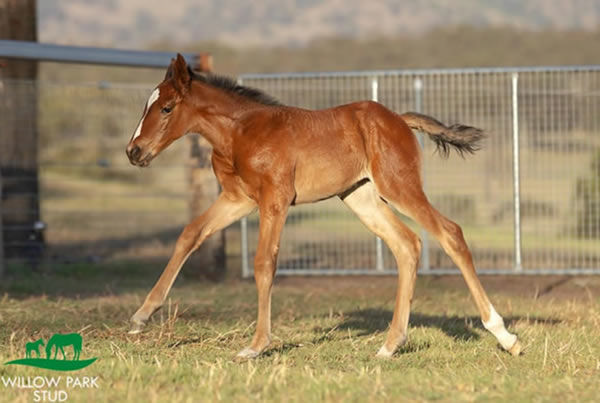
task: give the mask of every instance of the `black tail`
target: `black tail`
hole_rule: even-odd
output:
[[[448,127],[434,118],[429,116],[413,112],[408,112],[400,115],[410,128],[424,132],[428,134],[430,139],[435,142],[439,154],[444,157],[448,156],[451,148],[455,149],[460,155],[464,157],[464,152],[472,154],[480,149],[480,142],[485,136],[482,130],[477,128],[460,124],[455,124]]]

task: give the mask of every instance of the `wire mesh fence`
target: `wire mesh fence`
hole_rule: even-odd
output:
[[[438,209],[462,226],[479,271],[486,273],[584,273],[600,273],[600,67],[557,68],[406,71],[241,76],[243,84],[261,88],[289,105],[315,109],[366,99],[376,99],[396,112],[421,111],[447,123],[459,122],[484,128],[488,135],[482,150],[464,159],[454,155],[444,160],[434,153],[434,144],[422,139],[424,160],[423,174],[427,196]],[[69,84],[2,80],[0,91],[20,101],[15,104],[0,103],[1,147],[7,146],[7,127],[17,130],[24,140],[36,133],[37,176],[25,175],[8,178],[20,187],[29,180],[39,182],[39,220],[45,223],[43,257],[50,262],[93,262],[120,259],[167,259],[180,230],[190,220],[190,190],[188,172],[189,143],[177,141],[144,171],[130,166],[123,151],[152,87],[118,84]],[[386,246],[376,239],[336,197],[316,204],[295,206],[290,211],[281,244],[278,269],[280,274],[395,273],[395,261]],[[40,244],[34,228],[11,226],[11,202],[22,208],[22,201],[7,201],[5,192],[2,203],[5,260],[12,265],[27,262]],[[421,273],[445,273],[455,268],[438,244],[409,220],[401,218],[424,238]],[[243,223],[240,236],[244,275],[251,275],[259,218],[254,214]],[[11,231],[31,231],[30,239],[14,245]],[[519,187],[515,187],[515,166],[518,170]],[[520,158],[515,161],[515,144]],[[515,206],[515,189],[519,197]],[[4,168],[10,161],[1,161]]]
[[[143,170],[130,166],[125,153],[125,147],[139,120],[151,86],[101,83],[97,84],[75,84],[3,80],[1,91],[12,99],[25,99],[18,106],[3,104],[0,108],[0,119],[3,123],[0,147],[5,146],[13,136],[7,132],[7,126],[17,130],[17,138],[36,132],[36,158],[39,192],[35,192],[33,204],[39,204],[41,227],[44,242],[40,244],[35,228],[25,228],[32,236],[24,238],[15,237],[15,232],[24,229],[9,222],[13,212],[4,198],[2,206],[4,245],[6,264],[26,264],[38,259],[34,250],[43,247],[44,262],[58,263],[96,262],[119,259],[163,259],[169,255],[179,232],[189,219],[189,189],[187,173],[188,147],[185,141],[176,143],[148,168]],[[32,178],[18,176],[12,178],[14,185],[9,191],[21,198],[28,195],[17,188]],[[28,108],[35,112],[36,122],[32,126],[19,108]],[[17,155],[14,161],[2,161],[3,169],[19,163]],[[18,199],[14,207],[22,208]]]
[[[247,75],[240,77],[244,84],[263,89],[287,104],[312,109],[323,108],[363,99],[375,99],[397,112],[418,111],[435,117],[447,123],[459,122],[483,128],[488,135],[483,149],[464,159],[454,156],[444,160],[434,153],[434,143],[422,139],[424,159],[423,174],[427,196],[439,210],[462,226],[479,271],[491,273],[565,273],[600,272],[600,122],[597,112],[600,108],[600,67],[592,66],[565,68],[485,69],[329,73],[274,75]],[[278,269],[281,274],[391,273],[395,271],[395,261],[386,246],[378,253],[379,244],[339,200],[332,199],[320,204],[299,206],[291,210],[282,240]],[[421,273],[443,273],[454,270],[453,264],[436,241],[421,233],[424,242]],[[249,262],[256,240],[257,216],[248,218]],[[382,267],[378,267],[378,254],[382,255]],[[409,226],[419,231],[415,224],[406,219]]]

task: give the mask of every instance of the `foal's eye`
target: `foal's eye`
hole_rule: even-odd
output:
[[[166,114],[170,113],[171,112],[173,108],[171,107],[166,106],[161,109],[161,113]]]

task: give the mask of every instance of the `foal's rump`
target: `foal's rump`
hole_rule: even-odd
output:
[[[379,103],[368,101],[362,101],[323,110],[310,111],[293,108],[286,109],[290,116],[296,117],[292,132],[287,134],[294,138],[295,177],[294,184],[297,196],[294,202],[299,203],[312,202],[339,194],[346,191],[359,181],[374,176],[379,176],[382,186],[387,186],[387,180],[407,180],[409,176],[413,182],[420,184],[420,149],[418,142],[411,129],[425,132],[436,143],[437,149],[442,156],[448,156],[451,147],[461,154],[472,153],[479,149],[479,143],[484,136],[480,129],[460,124],[447,126],[431,116],[410,112],[399,115]]]

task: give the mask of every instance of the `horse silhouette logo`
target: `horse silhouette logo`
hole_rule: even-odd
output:
[[[77,333],[72,333],[70,334],[54,334],[49,340],[46,347],[46,357],[50,358],[52,352],[52,348],[56,347],[55,348],[54,359],[56,359],[59,349],[62,354],[63,359],[67,359],[63,347],[73,346],[73,351],[74,353],[73,360],[79,360],[79,356],[82,348],[82,336]]]
[[[28,342],[26,345],[26,358],[32,358],[32,353],[35,352],[37,357],[39,358],[40,357],[39,348],[40,346],[44,347],[44,342],[41,338],[33,342]]]
[[[82,350],[83,340],[82,336],[78,333],[62,334],[56,333],[45,343],[41,338],[33,342],[26,343],[26,357],[23,359],[18,359],[4,363],[4,365],[22,365],[60,371],[72,371],[84,368],[92,364],[98,358],[92,358],[84,360],[80,360],[80,355]],[[42,358],[38,349],[45,346],[46,357]],[[73,351],[71,358],[69,359],[65,349],[66,347],[68,353],[71,346]],[[60,357],[59,352],[62,354],[62,360]],[[36,358],[32,358],[35,352]]]

